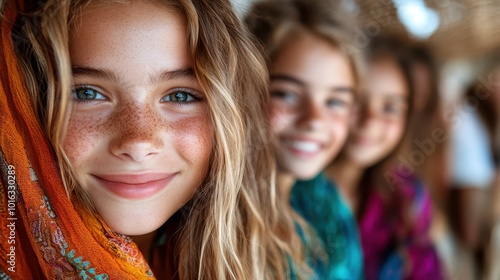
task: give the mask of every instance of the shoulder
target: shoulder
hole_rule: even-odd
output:
[[[306,194],[311,197],[312,195],[320,197],[329,196],[331,195],[338,196],[338,192],[334,183],[329,180],[323,173],[321,173],[314,178],[310,180],[298,180],[294,185],[292,189],[292,194]]]
[[[389,187],[393,189],[393,191],[397,191],[405,198],[409,199],[418,203],[426,200],[430,200],[430,196],[426,186],[420,178],[418,178],[416,174],[403,169],[399,167],[390,171],[386,177]]]
[[[341,199],[335,184],[326,178],[325,174],[319,174],[318,176],[310,180],[304,181],[297,181],[293,187],[290,194],[290,202],[294,208],[299,205],[299,208],[315,208],[315,209],[327,207],[327,208],[339,206],[341,203]]]
[[[427,187],[420,178],[417,177],[415,173],[411,172],[406,168],[402,168],[402,165],[389,171],[385,176],[386,183],[391,191],[391,204],[398,205],[406,209],[412,211],[408,214],[414,219],[417,217],[424,215],[430,215],[431,198]]]
[[[349,208],[344,204],[336,187],[335,183],[326,178],[322,173],[318,176],[310,181],[299,181],[294,187],[294,191],[291,201],[294,208],[312,227],[317,235],[328,258],[324,274],[320,278],[337,279],[360,279],[362,268],[362,252],[358,234],[356,221]]]
[[[412,230],[415,235],[427,231],[430,226],[432,215],[432,202],[431,197],[426,185],[414,174],[402,174],[396,172],[396,176],[400,178],[399,184],[394,185],[403,203],[408,207],[406,213],[409,215],[413,225]]]

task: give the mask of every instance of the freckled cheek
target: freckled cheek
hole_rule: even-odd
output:
[[[268,112],[270,120],[270,126],[273,133],[278,134],[290,127],[293,126],[294,121],[296,118],[296,114],[285,106],[276,105],[272,103],[268,106]]]
[[[205,115],[203,116],[199,116],[180,119],[170,125],[168,129],[172,129],[171,133],[172,137],[172,142],[180,156],[194,168],[205,169],[208,167],[209,160],[213,147],[213,130],[209,115]]]
[[[83,161],[99,147],[99,140],[103,141],[104,124],[98,119],[100,118],[85,116],[87,117],[81,117],[76,114],[71,116],[66,129],[66,134],[63,140],[63,149],[73,167],[77,168]]]

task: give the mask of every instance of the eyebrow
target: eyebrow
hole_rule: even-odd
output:
[[[307,88],[307,84],[304,82],[292,76],[284,74],[271,74],[270,77],[270,81],[284,81],[289,82],[301,87]],[[345,86],[335,86],[330,89],[331,92],[340,93],[348,93],[353,94],[355,90],[351,87]]]
[[[174,79],[181,78],[187,78],[195,80],[196,76],[193,68],[191,67],[187,67],[189,68],[185,68],[168,71],[163,71],[155,75],[151,75],[150,78],[150,83],[156,84],[160,82],[161,81]]]
[[[408,102],[409,98],[408,96],[402,96],[398,94],[394,93],[395,94],[386,94],[383,98],[387,99],[385,100],[397,101],[404,102]]]
[[[99,78],[111,80],[117,83],[121,81],[120,77],[111,71],[105,69],[101,69],[81,66],[72,66],[72,72],[74,76],[83,76]],[[158,83],[163,80],[169,80],[178,78],[182,78],[197,79],[193,68],[191,67],[173,70],[166,70],[150,76],[150,83]]]
[[[119,77],[114,74],[113,72],[106,70],[80,66],[73,66],[72,68],[72,72],[73,76],[83,76],[99,78],[112,80],[116,82],[120,81]]]
[[[301,87],[306,87],[306,83],[294,77],[288,75],[282,74],[271,74],[270,77],[270,81],[284,81],[292,83],[297,85]]]

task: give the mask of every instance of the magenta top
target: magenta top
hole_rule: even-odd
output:
[[[437,279],[444,279],[439,260],[429,236],[432,213],[430,196],[420,181],[412,175],[406,177],[401,174],[393,173],[397,176],[395,181],[393,195],[386,199],[378,192],[374,190],[368,196],[359,224],[360,237],[364,256],[364,268],[366,280],[385,279],[383,280],[420,279],[432,280]],[[403,223],[403,207],[410,207],[406,211],[410,218],[409,227],[405,231],[405,223]],[[395,197],[395,191],[399,191],[399,196]]]

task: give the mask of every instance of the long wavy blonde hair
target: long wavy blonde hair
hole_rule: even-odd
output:
[[[262,57],[233,11],[229,0],[153,0],[179,10],[185,18],[196,77],[206,94],[211,111],[210,115],[215,132],[213,136],[214,142],[208,177],[188,205],[189,211],[182,218],[183,227],[177,244],[178,252],[179,275],[181,279],[287,279],[292,266],[300,272],[302,267],[307,269],[302,260],[301,245],[292,217],[283,213],[282,209],[287,206],[277,198],[275,182],[275,165],[270,145],[265,113],[268,73]],[[26,84],[36,111],[58,158],[61,171],[68,195],[78,198],[92,209],[91,202],[75,181],[71,167],[62,148],[62,142],[69,115],[68,99],[71,85],[71,65],[68,47],[68,37],[82,9],[94,0],[47,0],[36,2],[33,7],[25,3],[26,15],[18,20],[17,27],[13,35]]]

